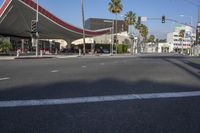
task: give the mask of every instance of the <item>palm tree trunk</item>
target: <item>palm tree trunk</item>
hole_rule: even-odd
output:
[[[117,17],[117,12],[116,14],[115,18],[116,16],[115,21],[116,19],[115,27],[116,39],[116,45],[115,43],[116,49],[116,55],[117,53],[117,49],[118,51],[117,46],[118,41],[117,43],[118,38],[117,33],[118,28],[117,27],[117,22],[118,18]]]
[[[181,53],[183,54],[183,37],[181,40],[182,45],[182,49]]]

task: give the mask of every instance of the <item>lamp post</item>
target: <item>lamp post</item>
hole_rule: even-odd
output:
[[[36,23],[38,26],[39,16],[39,2],[40,1],[36,0],[37,5],[36,16]],[[38,56],[38,39],[39,37],[38,30],[37,28],[36,35],[36,42],[35,40],[36,46],[36,56]]]
[[[105,23],[112,23],[112,27],[110,28],[111,34],[111,42],[110,55],[113,55],[113,51],[114,39],[113,41],[114,37],[114,20],[112,21],[108,20],[104,20]]]
[[[81,0],[82,14],[82,18],[83,32],[83,53],[85,56],[86,51],[85,50],[85,24],[84,11],[84,0]]]

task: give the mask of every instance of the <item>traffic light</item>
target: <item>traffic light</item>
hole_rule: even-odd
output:
[[[200,44],[200,24],[198,23],[196,31],[196,40],[197,44]]]
[[[162,23],[165,23],[166,19],[166,17],[164,16],[162,16]]]
[[[138,20],[137,24],[140,25],[141,23],[141,16],[138,16]]]
[[[36,33],[37,31],[37,21],[36,20],[32,20],[31,23],[31,31],[32,33]]]
[[[114,35],[114,43],[117,44],[118,44],[119,41],[116,35]]]

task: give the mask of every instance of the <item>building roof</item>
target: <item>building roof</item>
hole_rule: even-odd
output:
[[[4,2],[1,7],[0,10],[0,34],[3,35],[15,36],[26,37],[30,37],[31,35],[31,20],[35,20],[36,16],[37,4],[32,0],[4,0]],[[45,9],[43,7],[39,6],[39,14],[38,31],[41,39],[63,39],[67,41],[72,41],[77,39],[82,38],[83,29],[79,28],[60,19]],[[89,37],[101,35],[110,32],[110,29],[103,29],[101,30],[94,30],[96,31],[89,30],[85,30],[86,36],[87,37]]]

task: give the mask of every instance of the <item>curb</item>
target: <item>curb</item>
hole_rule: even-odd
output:
[[[18,60],[21,59],[46,59],[57,58],[55,57],[15,57],[14,59]]]

